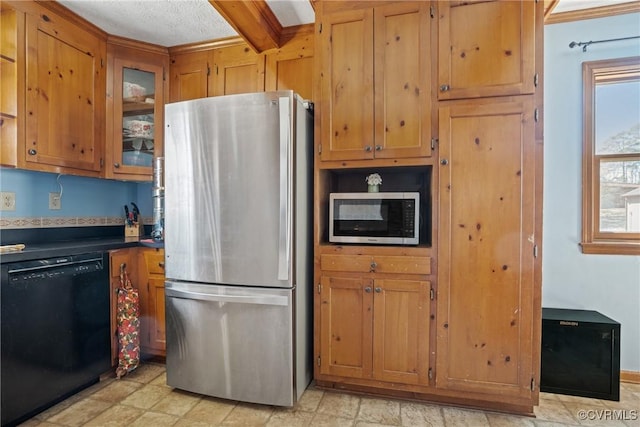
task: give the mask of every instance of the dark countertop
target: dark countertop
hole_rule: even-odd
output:
[[[21,251],[0,253],[0,264],[10,263],[92,252],[102,252],[116,249],[141,246],[156,247],[163,247],[162,243],[153,242],[149,237],[142,237],[143,242],[124,237],[121,226],[116,227],[80,227],[83,229],[71,228],[19,230],[2,230],[2,240],[0,244],[5,245],[23,243],[26,247]]]

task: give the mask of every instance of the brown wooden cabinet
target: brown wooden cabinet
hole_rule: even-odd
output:
[[[405,384],[429,385],[429,339],[431,282],[426,279],[431,272],[431,258],[420,253],[425,251],[418,249],[410,250],[408,255],[392,255],[389,249],[370,248],[358,250],[337,246],[325,246],[320,257],[319,311],[315,314],[319,323],[319,341],[317,380],[330,381],[338,377],[398,382]]]
[[[24,8],[26,15],[26,88],[25,141],[18,153],[18,166],[36,170],[84,175],[97,177],[101,175],[105,132],[105,109],[106,49],[105,36],[76,25],[50,9],[32,2],[15,2],[17,8]]]
[[[425,2],[398,2],[388,5],[355,9],[349,5],[336,8],[327,3],[320,3],[318,49],[320,57],[320,138],[318,142],[321,161],[340,160],[417,158],[431,155],[430,29],[429,16],[429,4]]]
[[[440,183],[438,273],[437,356],[436,383],[441,388],[506,396],[525,405],[531,402],[532,384],[536,383],[537,366],[533,365],[532,355],[540,349],[533,340],[535,316],[534,293],[534,265],[536,254],[534,203],[536,165],[534,149],[534,103],[530,96],[513,100],[494,100],[490,103],[455,103],[440,108]]]
[[[264,91],[264,81],[265,59],[264,55],[255,53],[247,44],[232,46],[215,49],[213,55],[213,68],[212,72],[213,82],[213,96],[258,92]]]
[[[278,90],[294,90],[306,99],[312,99],[312,72],[314,48],[313,38],[308,31],[302,30],[281,47],[257,55],[241,40],[229,40],[218,43],[170,49],[170,102],[174,102],[211,96]]]
[[[511,1],[495,0],[483,2],[436,2],[438,10],[438,98],[442,100],[506,95],[533,94],[537,80],[535,66],[536,34],[536,1]]]
[[[140,276],[141,326],[140,342],[142,351],[147,355],[166,356],[165,302],[164,287],[164,249],[140,248],[139,256]]]
[[[530,414],[538,400],[540,329],[541,150],[541,119],[538,114],[543,96],[536,75],[541,73],[542,58],[540,48],[543,29],[542,3],[502,1],[464,2],[341,2],[319,1],[316,5],[316,37],[318,50],[316,140],[319,161],[315,162],[315,279],[316,383],[323,388],[339,388]],[[330,192],[364,191],[363,177],[372,172],[381,172],[384,191],[403,191],[420,185],[424,231],[417,247],[395,246],[335,245],[328,243]]]
[[[175,102],[201,98],[212,96],[212,90],[209,83],[210,65],[214,60],[211,58],[212,52],[208,50],[199,51],[172,55],[170,63],[170,91],[169,102]]]
[[[129,41],[111,38],[108,45],[107,120],[107,137],[105,177],[110,178],[145,181],[152,181],[153,157],[163,156],[163,141],[164,129],[163,124],[165,95],[168,91],[168,82],[165,78],[165,72],[169,67],[169,59],[166,49],[140,43],[133,44]]]
[[[2,77],[0,89],[0,165],[17,167],[17,144],[18,110],[18,74],[19,60],[18,56],[19,46],[19,37],[22,38],[24,15],[4,3],[0,5],[0,73]]]
[[[119,343],[117,331],[117,291],[120,286],[120,277],[121,269],[125,268],[134,288],[139,288],[138,284],[139,280],[138,276],[139,272],[137,260],[138,254],[138,248],[128,248],[113,250],[109,252],[110,266],[110,312],[111,326],[110,330],[111,342],[111,354],[112,366],[118,366],[118,360]]]

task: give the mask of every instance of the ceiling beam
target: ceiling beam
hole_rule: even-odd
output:
[[[264,0],[235,1],[223,0],[209,0],[209,2],[253,49],[258,53],[282,46],[280,41],[283,28],[273,13]]]

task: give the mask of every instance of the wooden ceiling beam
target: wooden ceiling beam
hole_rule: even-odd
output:
[[[283,28],[276,17],[268,6],[264,0],[235,1],[225,0],[209,0],[209,2],[253,49],[258,53],[281,46],[281,37]]]

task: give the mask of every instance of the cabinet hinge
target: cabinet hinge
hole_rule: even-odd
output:
[[[535,382],[534,378],[531,379],[530,390],[533,392],[535,389]]]
[[[533,254],[534,258],[537,258],[538,256],[538,245],[534,245],[533,250]]]
[[[319,33],[322,33],[323,26],[322,23],[320,23],[319,28]]]
[[[318,154],[321,154],[322,152],[322,144],[318,144]]]
[[[435,9],[433,5],[431,5],[430,8],[430,17],[433,18],[435,17]]]
[[[435,150],[435,148],[436,144],[440,141],[436,138],[432,138],[431,141],[431,150]]]
[[[319,355],[317,358],[317,366],[320,367],[321,365],[321,358]]]
[[[539,75],[537,72],[534,76],[534,86],[537,87],[538,87],[539,79]]]
[[[430,368],[428,370],[428,377],[431,381],[433,378],[433,370],[434,369]]]
[[[430,300],[434,300],[435,296],[435,293],[433,288],[431,288],[430,291]]]
[[[219,73],[219,68],[217,64],[216,63],[215,70],[216,68],[215,72],[216,70],[216,75],[220,74]]]
[[[534,111],[534,118],[535,122],[538,122],[539,120],[539,111],[537,107]]]
[[[162,77],[163,81],[166,81],[166,71],[164,66],[163,68],[163,72]]]
[[[209,66],[207,66],[207,76],[210,76],[211,70]]]

